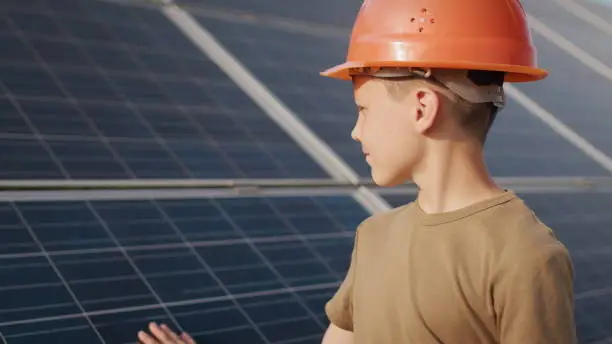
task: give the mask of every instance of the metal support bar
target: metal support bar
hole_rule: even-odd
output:
[[[102,179],[62,180],[0,180],[0,191],[70,190],[150,190],[177,189],[225,189],[248,188],[290,188],[294,189],[305,188],[349,188],[356,189],[360,187],[374,188],[378,192],[384,192],[396,190],[403,190],[406,186],[414,190],[415,184],[407,183],[399,187],[393,188],[378,188],[371,179],[358,179],[355,183],[346,181],[331,179],[290,178],[284,179],[246,179]],[[565,189],[569,188],[578,189],[599,189],[612,187],[612,177],[596,177],[582,176],[580,177],[502,177],[494,178],[499,185],[509,188],[524,187],[543,187],[549,189]]]
[[[183,199],[206,198],[275,197],[301,197],[334,196],[345,195],[350,198],[355,191],[355,187],[344,187],[276,188],[249,188],[239,187],[237,188],[180,189],[134,190],[49,190],[27,191],[8,191],[0,192],[0,202],[39,201],[68,201],[91,200],[136,200],[159,199]]]
[[[118,181],[80,181],[67,188],[61,186],[53,188],[53,182],[41,183],[46,187],[25,189],[11,188],[0,191],[0,201],[42,201],[65,200],[126,200],[149,199],[166,199],[248,197],[326,196],[339,195],[353,196],[363,205],[370,201],[366,198],[361,198],[359,193],[355,195],[355,191],[365,187],[371,192],[381,196],[388,195],[415,195],[418,189],[413,183],[391,188],[380,188],[369,180],[355,184],[329,180],[268,180],[246,179],[244,180],[192,180]],[[497,178],[496,182],[502,187],[521,193],[535,193],[548,194],[572,192],[596,192],[601,193],[612,192],[612,177],[571,177],[567,178],[555,177]],[[95,182],[105,182],[105,187],[96,186]],[[79,188],[80,183],[86,186]]]
[[[192,189],[225,188],[264,187],[290,187],[294,188],[307,187],[341,187],[374,186],[373,182],[365,180],[358,184],[330,179],[286,179],[113,179],[63,180],[0,180],[0,191],[7,190],[15,191],[24,190],[130,190],[147,189],[151,190],[160,189]]]

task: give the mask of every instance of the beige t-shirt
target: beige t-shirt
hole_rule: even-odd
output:
[[[510,190],[499,196],[456,211],[434,214],[424,213],[416,202],[367,219],[358,228],[350,267],[345,279],[333,298],[326,305],[327,316],[336,326],[354,333],[355,344],[572,344],[577,343],[573,309],[573,267],[567,250],[552,234],[551,230],[539,221],[531,209]]]

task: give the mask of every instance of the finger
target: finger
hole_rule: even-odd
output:
[[[143,331],[139,331],[138,334],[138,339],[144,344],[157,344],[160,343],[153,338]]]
[[[151,332],[156,338],[159,341],[163,344],[170,344],[174,342],[170,338],[166,333],[166,332],[161,329],[156,323],[153,322],[149,324],[149,329]]]
[[[181,334],[181,338],[185,343],[186,344],[197,344],[193,338],[188,334],[187,333],[183,333]]]
[[[163,324],[161,326],[162,331],[164,331],[168,337],[172,339],[175,343],[179,343],[181,342],[181,338],[168,327],[167,325]]]

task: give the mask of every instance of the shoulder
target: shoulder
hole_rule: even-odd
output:
[[[554,229],[542,222],[531,208],[520,198],[516,197],[510,202],[504,206],[497,209],[481,220],[480,225],[481,230],[485,230],[490,241],[491,246],[502,255],[507,254],[516,255],[522,253],[528,257],[530,253],[541,251],[547,247],[556,247],[561,244],[554,234]]]
[[[554,229],[542,222],[531,208],[526,205],[521,199],[516,199],[511,206],[499,212],[489,220],[497,225],[486,226],[491,228],[490,233],[497,256],[498,270],[505,273],[528,274],[542,273],[542,269],[550,268],[554,266],[572,273],[572,265],[569,251],[565,246],[554,234]]]

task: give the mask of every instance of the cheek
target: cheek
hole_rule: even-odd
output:
[[[404,122],[400,119],[389,116],[388,118],[381,117],[379,121],[373,121],[371,124],[369,136],[370,135],[374,144],[376,144],[377,148],[386,151],[386,155],[405,154],[412,147],[413,135],[409,128],[409,124]]]

